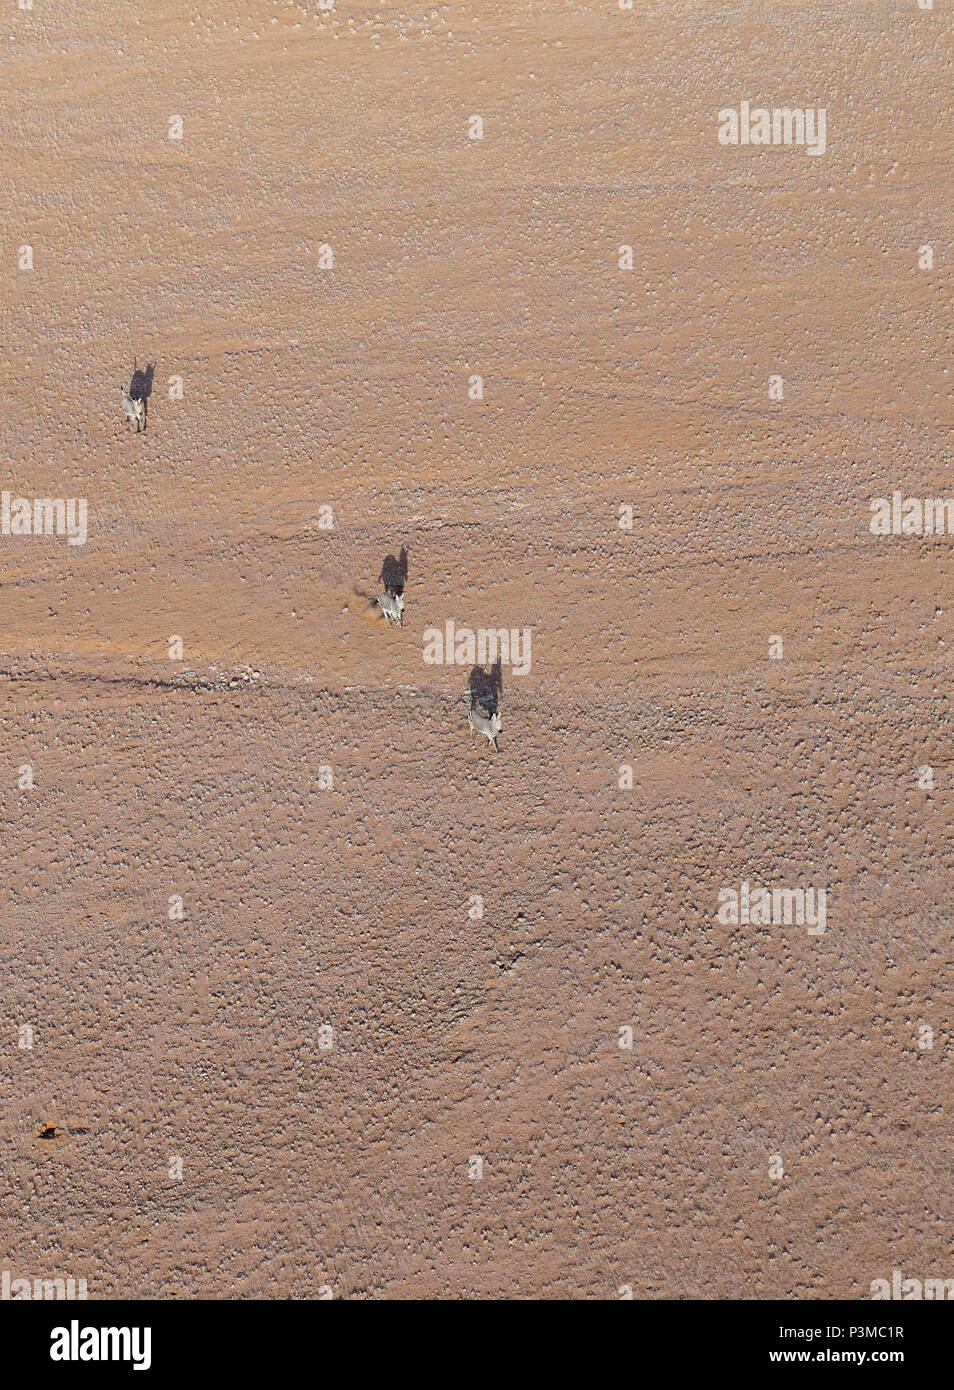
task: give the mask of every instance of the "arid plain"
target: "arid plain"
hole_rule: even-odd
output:
[[[619,1298],[866,1298],[876,1277],[954,1275],[952,680],[952,536],[872,535],[871,498],[951,495],[952,17],[945,3],[670,5],[594,0],[432,3],[130,3],[40,1],[2,17],[3,485],[13,496],[87,498],[88,538],[0,536],[0,1019],[0,1265],[15,1275],[86,1277],[90,1297]],[[469,666],[425,664],[422,634],[447,624],[532,631],[531,670],[502,669],[500,752],[468,734]],[[744,101],[827,110],[827,150],[720,145],[717,114]],[[827,928],[718,921],[719,891],[742,883],[826,888]],[[370,621],[362,597],[407,548],[404,626]],[[154,369],[145,433],[124,426],[119,398],[135,367]]]

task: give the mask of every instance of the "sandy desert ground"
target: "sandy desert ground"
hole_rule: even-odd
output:
[[[14,1275],[86,1277],[90,1298],[620,1298],[865,1298],[879,1276],[953,1277],[952,1028],[953,537],[871,533],[871,498],[951,496],[952,15],[946,2],[739,5],[553,0],[316,4],[318,0],[40,1],[1,20],[3,486],[14,497],[86,498],[89,537],[0,536],[0,944],[0,1264]],[[532,631],[532,669],[501,668],[499,752],[467,732],[471,667],[424,662],[424,632],[447,624]],[[827,110],[827,150],[721,145],[716,113],[741,101]],[[719,891],[740,884],[827,889],[827,928],[719,921]],[[364,598],[407,548],[404,626],[369,620]],[[153,369],[145,433],[124,425],[119,398],[135,367]]]

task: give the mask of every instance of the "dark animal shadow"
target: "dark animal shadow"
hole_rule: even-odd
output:
[[[497,712],[503,688],[501,662],[498,658],[489,672],[480,666],[474,666],[470,672],[469,681],[471,708],[480,705],[490,716]]]
[[[408,579],[408,549],[402,546],[399,557],[389,555],[385,557],[379,578],[386,592],[395,596],[402,595]]]
[[[133,400],[143,401],[143,430],[145,431],[148,418],[148,402],[153,390],[154,364],[150,363],[143,369],[139,369],[135,362],[128,393]]]

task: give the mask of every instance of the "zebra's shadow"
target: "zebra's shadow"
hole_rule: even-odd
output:
[[[399,556],[387,555],[384,560],[379,578],[385,591],[395,596],[402,595],[408,579],[408,551],[406,547],[402,547]]]
[[[143,403],[143,429],[145,430],[148,413],[148,402],[153,390],[154,364],[150,363],[142,370],[134,361],[134,370],[131,377],[128,394],[132,399]]]
[[[489,671],[480,666],[473,666],[469,678],[469,687],[471,708],[478,706],[484,709],[489,716],[497,712],[503,687],[501,662],[498,658]]]

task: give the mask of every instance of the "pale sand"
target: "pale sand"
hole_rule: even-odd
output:
[[[0,147],[11,176],[3,196],[4,489],[89,499],[89,541],[0,537],[3,1034],[0,1062],[0,1263],[15,1274],[86,1276],[91,1297],[496,1296],[864,1297],[880,1275],[951,1276],[952,538],[872,537],[869,498],[950,493],[951,10],[902,4],[645,6],[628,15],[609,2],[344,4],[320,19],[284,3],[143,6],[39,1],[4,15]],[[533,630],[532,671],[503,675],[501,752],[466,734],[468,668],[423,663],[422,633],[447,621]],[[715,113],[741,100],[827,108],[828,151],[720,147]],[[827,931],[719,924],[717,894],[741,882],[828,887]],[[355,586],[374,593],[384,557],[410,548],[404,628],[367,625]],[[135,361],[156,366],[146,434],[123,428],[119,398]],[[19,245],[33,245],[34,270],[17,270]]]

